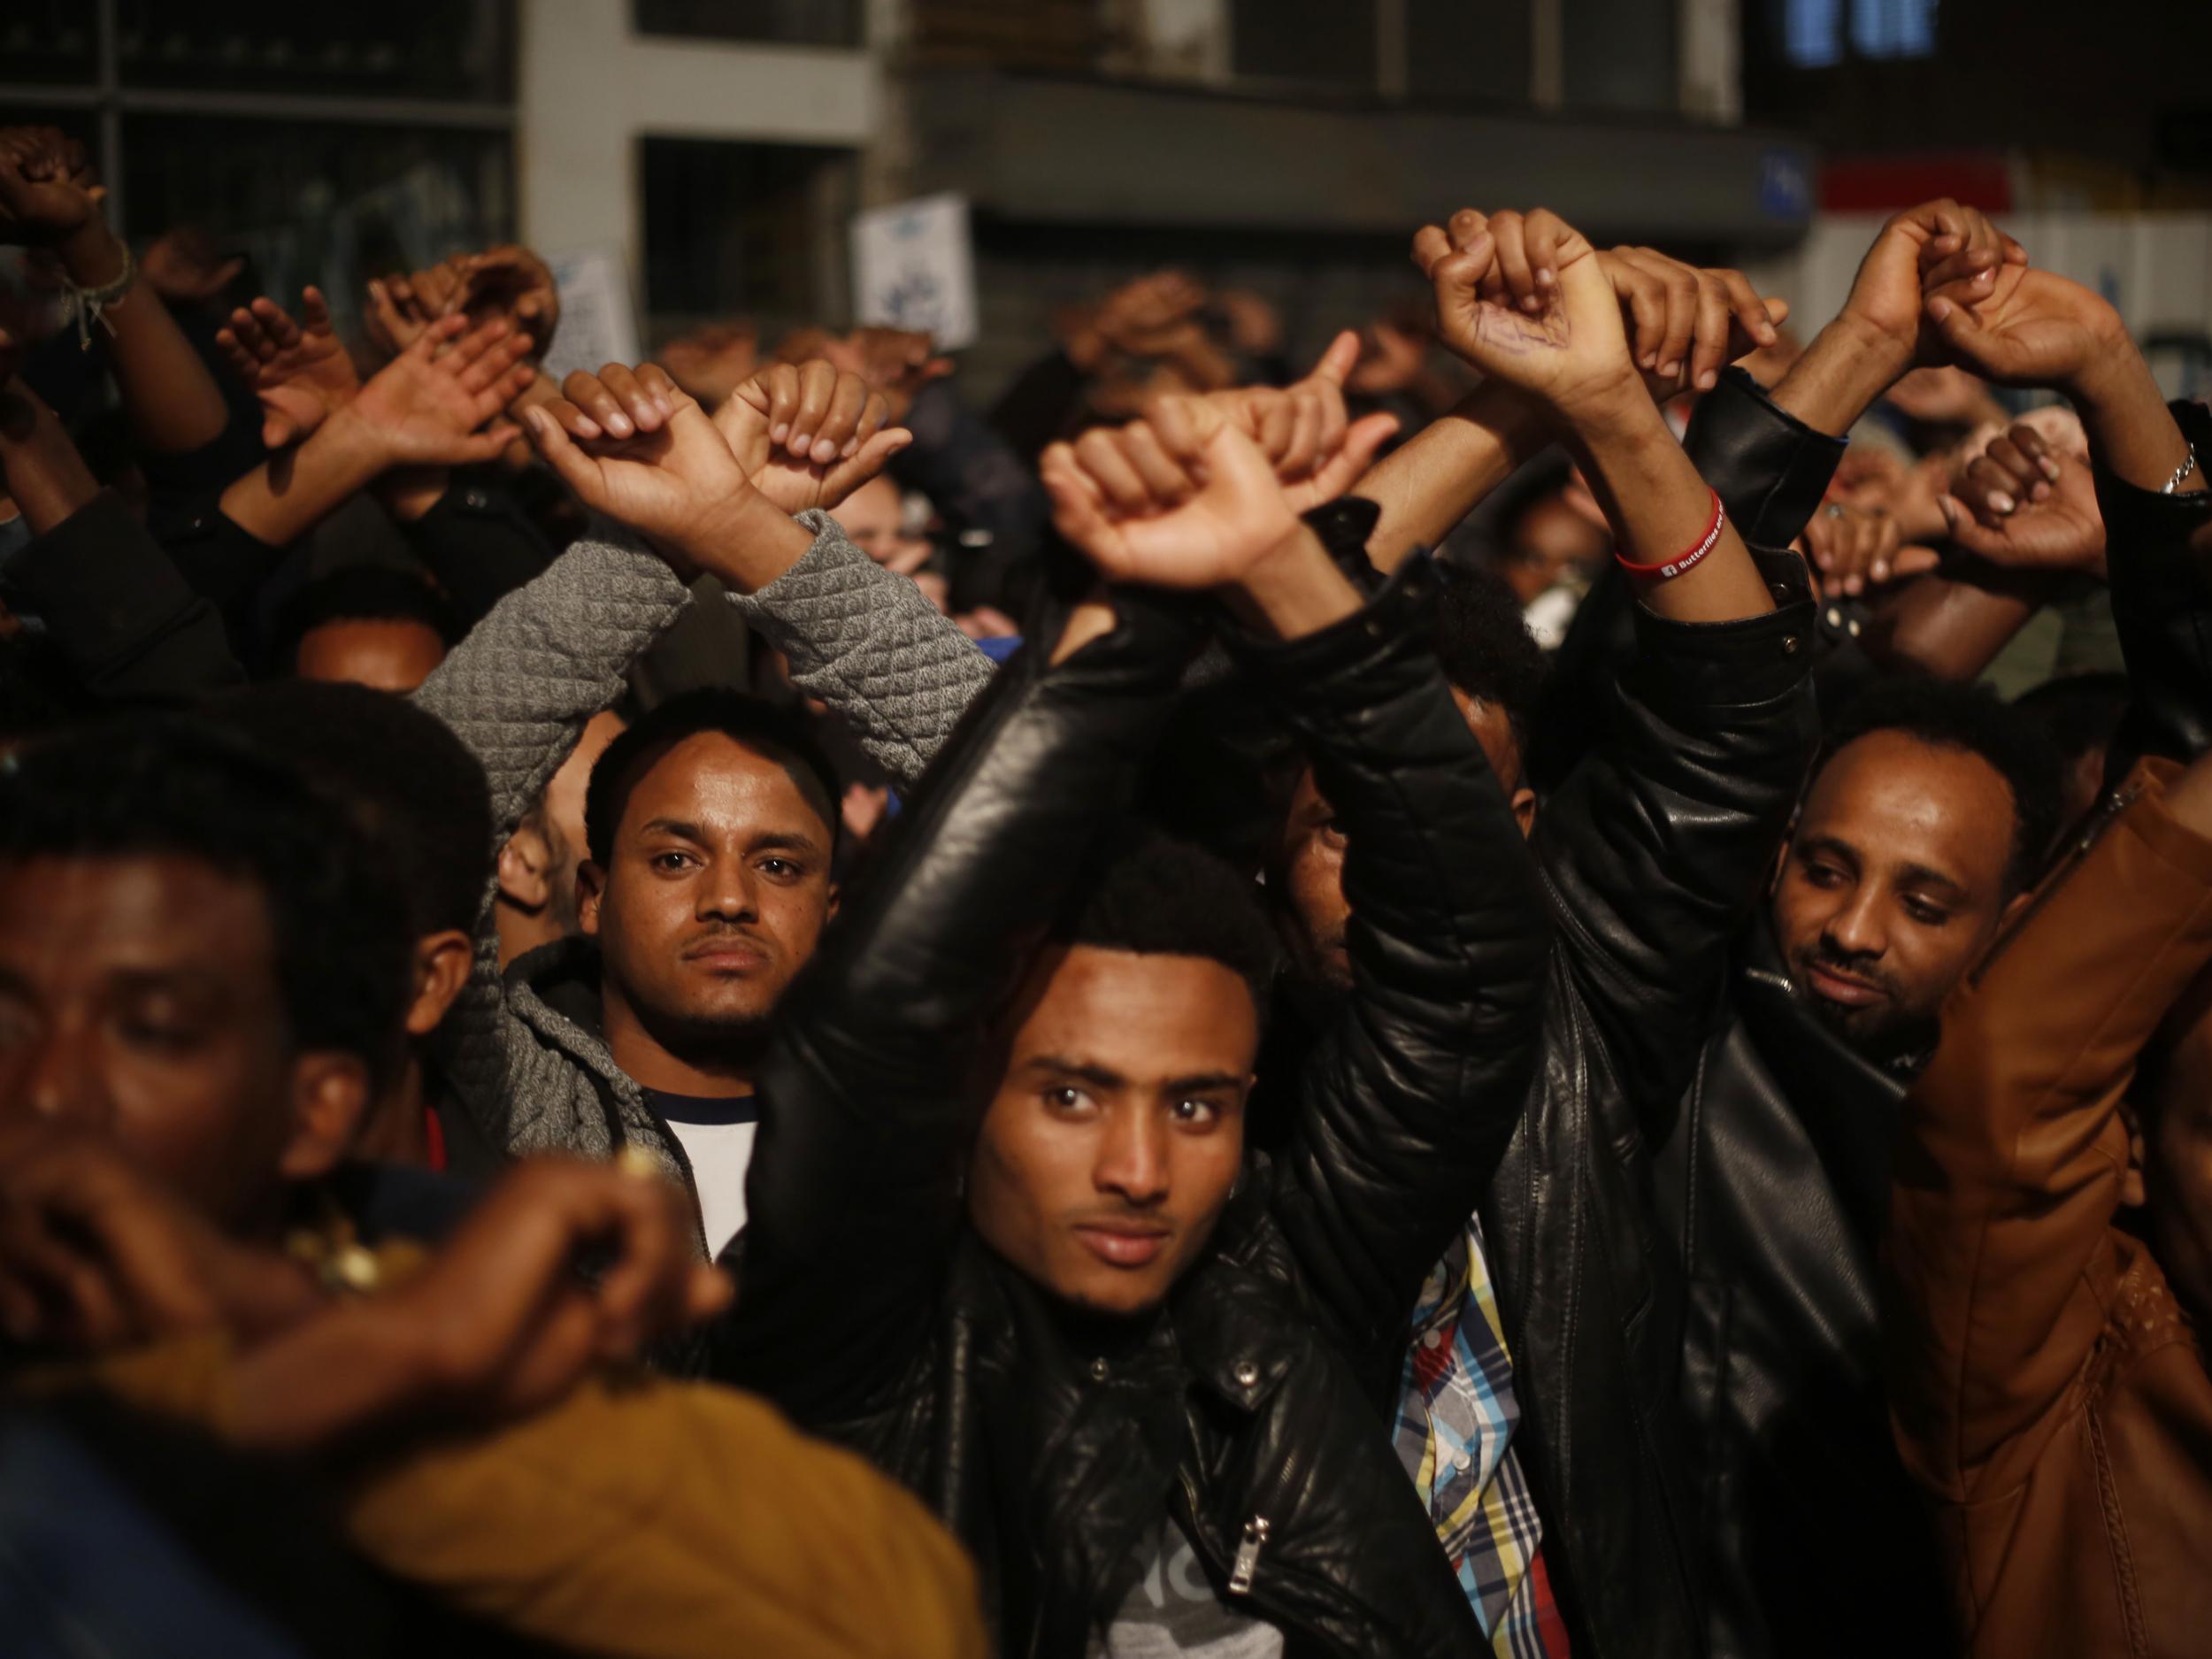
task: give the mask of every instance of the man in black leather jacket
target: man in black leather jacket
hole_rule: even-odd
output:
[[[1661,1131],[1659,1209],[1691,1280],[1681,1337],[1681,1394],[1694,1468],[1709,1647],[1717,1655],[1955,1652],[1957,1644],[1922,1509],[1894,1455],[1881,1382],[1875,1254],[1886,1217],[1891,1141],[1918,1053],[1894,1001],[1930,1008],[1975,954],[1972,940],[1943,946],[1936,976],[1906,967],[1883,937],[1960,928],[1984,938],[1997,915],[1957,921],[1958,895],[1813,870],[1824,796],[1903,783],[1911,739],[1855,780],[1838,773],[1855,745],[1839,745],[1809,794],[1773,910],[1739,941],[1725,1010],[1671,1125]],[[2212,429],[2200,406],[2177,404],[2170,417],[2108,305],[2072,285],[2034,273],[2029,297],[2055,337],[2062,317],[2099,334],[2087,386],[1966,357],[1969,365],[2062,386],[2084,411],[2106,526],[2114,605],[2134,686],[2136,730],[2162,753],[2196,753],[2209,728],[2202,704],[2212,597],[2184,547],[2207,520],[2212,495],[2159,492],[2190,439],[2212,451]],[[1885,246],[1932,228],[1908,213],[1884,228],[1846,310],[1775,394],[1816,427],[1839,434],[1896,374],[1959,349],[1923,319],[1919,294]],[[1806,879],[1851,883],[1846,900],[1887,910],[1871,927],[1832,930],[1852,954],[1842,982],[1822,983],[1822,946],[1791,897]],[[2006,808],[1924,784],[1923,816],[2003,818]],[[1970,294],[2015,290],[2024,267],[2009,257]],[[2001,862],[2009,838],[2001,821],[1972,826]],[[1943,743],[1968,773],[1983,764]],[[2015,782],[2013,810],[2035,815]]]
[[[1035,1046],[1034,1020],[1067,1012],[1067,974],[1125,953],[1070,942],[1035,957],[1033,942],[1066,914],[1082,852],[1128,800],[1194,642],[1187,618],[1135,588],[1077,611],[1050,659],[1035,645],[1001,672],[931,772],[899,839],[851,898],[791,998],[766,1067],[740,1303],[717,1337],[718,1369],[771,1393],[805,1425],[857,1448],[928,1497],[976,1551],[1005,1653],[1079,1655],[1117,1618],[1132,1556],[1171,1519],[1188,1540],[1222,1619],[1281,1631],[1301,1652],[1465,1655],[1481,1635],[1382,1432],[1406,1307],[1503,1146],[1527,1077],[1549,925],[1516,826],[1421,637],[1422,566],[1363,604],[1311,533],[1296,523],[1257,450],[1192,404],[1157,421],[1171,452],[1206,457],[1205,488],[1175,510],[1079,518],[1070,457],[1051,475],[1064,531],[1119,577],[1218,588],[1249,626],[1225,629],[1233,650],[1300,733],[1358,849],[1348,870],[1355,995],[1298,1082],[1299,1130],[1273,1160],[1251,1163],[1213,1208],[1102,1160],[1092,1175],[1102,1209],[1055,1220],[1047,1193],[1006,1166],[1036,1112],[1131,1110],[1119,1084],[1079,1052],[1057,1056],[1049,1102],[1003,1065]],[[1257,1039],[1256,1005],[1224,1016],[1215,1078],[1186,1085],[1234,1133]],[[1059,1048],[1126,1041],[1094,1018],[1063,1031]],[[1138,1233],[1154,1215],[1156,1244],[1071,1238],[1088,1226]],[[1042,1224],[1009,1225],[1010,1189]],[[1190,966],[1193,944],[1168,942],[1159,960]],[[1079,1105],[1083,1088],[1121,1105]]]

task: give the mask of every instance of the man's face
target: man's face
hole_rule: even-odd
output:
[[[1258,1042],[1257,1011],[1243,979],[1211,959],[1129,953],[1075,945],[1050,952],[1033,972],[1029,997],[970,1166],[967,1208],[979,1233],[1000,1256],[1062,1300],[1097,1312],[1127,1316],[1157,1305],[1204,1247],[1236,1181],[1243,1145],[1243,1111]]]
[[[606,995],[619,1001],[663,1044],[739,1034],[757,1027],[811,954],[831,908],[831,828],[780,759],[716,732],[686,737],[648,764],[626,802],[607,871],[587,862],[578,872],[582,932],[600,940]]]
[[[338,620],[319,625],[301,636],[294,672],[302,680],[357,683],[403,695],[414,692],[445,657],[447,646],[435,629],[419,621],[396,618]]]
[[[880,475],[857,489],[839,505],[834,517],[849,539],[877,563],[902,574],[911,574],[928,560],[933,549],[927,538],[910,533],[906,527],[902,499],[897,486],[887,476]]]
[[[1553,495],[1538,502],[1521,516],[1513,527],[1500,571],[1524,607],[1568,575],[1594,569],[1601,564],[1609,551],[1607,534],[1569,506],[1563,496]]]
[[[106,1141],[223,1225],[248,1229],[265,1219],[276,1199],[301,1086],[276,970],[272,924],[258,888],[188,856],[41,858],[0,866],[0,1120],[31,1118],[66,1125]]]
[[[1287,910],[1281,918],[1293,959],[1306,979],[1338,988],[1348,987],[1352,977],[1344,938],[1351,910],[1341,885],[1347,840],[1336,823],[1333,810],[1320,793],[1310,768],[1305,771],[1295,788],[1277,851]],[[1508,795],[1525,837],[1532,831],[1536,795],[1521,783],[1521,758],[1506,711],[1454,687],[1451,695]]]
[[[1876,732],[1854,741],[1830,759],[1810,787],[1782,865],[1772,906],[1773,926],[1799,996],[1855,1048],[1877,1061],[1896,1057],[1931,1036],[1943,998],[1993,939],[2006,911],[2005,876],[2016,822],[2009,787],[1990,764],[1962,749],[1932,746],[1898,732]]]

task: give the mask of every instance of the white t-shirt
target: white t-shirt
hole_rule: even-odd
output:
[[[705,1237],[711,1254],[717,1256],[743,1228],[747,1217],[745,1186],[757,1127],[758,1108],[752,1097],[710,1098],[678,1095],[650,1089],[642,1091],[648,1102],[660,1114],[682,1146],[692,1170]]]

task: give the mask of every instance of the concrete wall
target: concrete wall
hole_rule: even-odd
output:
[[[630,7],[618,0],[520,0],[518,80],[518,155],[519,232],[526,242],[555,255],[611,244],[622,249],[636,290],[641,245],[636,141],[641,134],[864,147],[875,137],[884,104],[879,67],[869,51],[747,45],[634,35]]]

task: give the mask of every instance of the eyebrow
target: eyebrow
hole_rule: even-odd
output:
[[[1033,1072],[1070,1078],[1102,1089],[1123,1089],[1130,1086],[1130,1079],[1109,1067],[1095,1063],[1081,1062],[1057,1056],[1034,1056],[1025,1063],[1025,1069]],[[1235,1088],[1244,1081],[1240,1074],[1217,1071],[1198,1073],[1165,1080],[1157,1087],[1163,1092],[1190,1094]]]
[[[749,843],[749,851],[785,849],[819,856],[820,844],[802,832],[795,831],[777,831],[764,834]],[[695,822],[667,818],[658,818],[648,821],[640,827],[640,835],[666,834],[703,846],[709,844],[710,838],[703,828]]]
[[[643,835],[663,833],[703,844],[706,838],[700,826],[693,822],[666,818],[656,818],[641,826],[639,834]]]
[[[750,843],[752,851],[788,850],[818,856],[821,849],[818,843],[802,832],[771,832]]]
[[[1901,866],[1902,873],[1909,882],[1916,885],[1937,887],[1962,897],[1968,893],[1965,886],[1953,878],[1924,865],[1909,863]]]
[[[1849,862],[1855,868],[1863,867],[1863,862],[1857,849],[1849,844],[1832,835],[1816,835],[1804,838],[1799,842],[1801,852],[1822,852]]]

